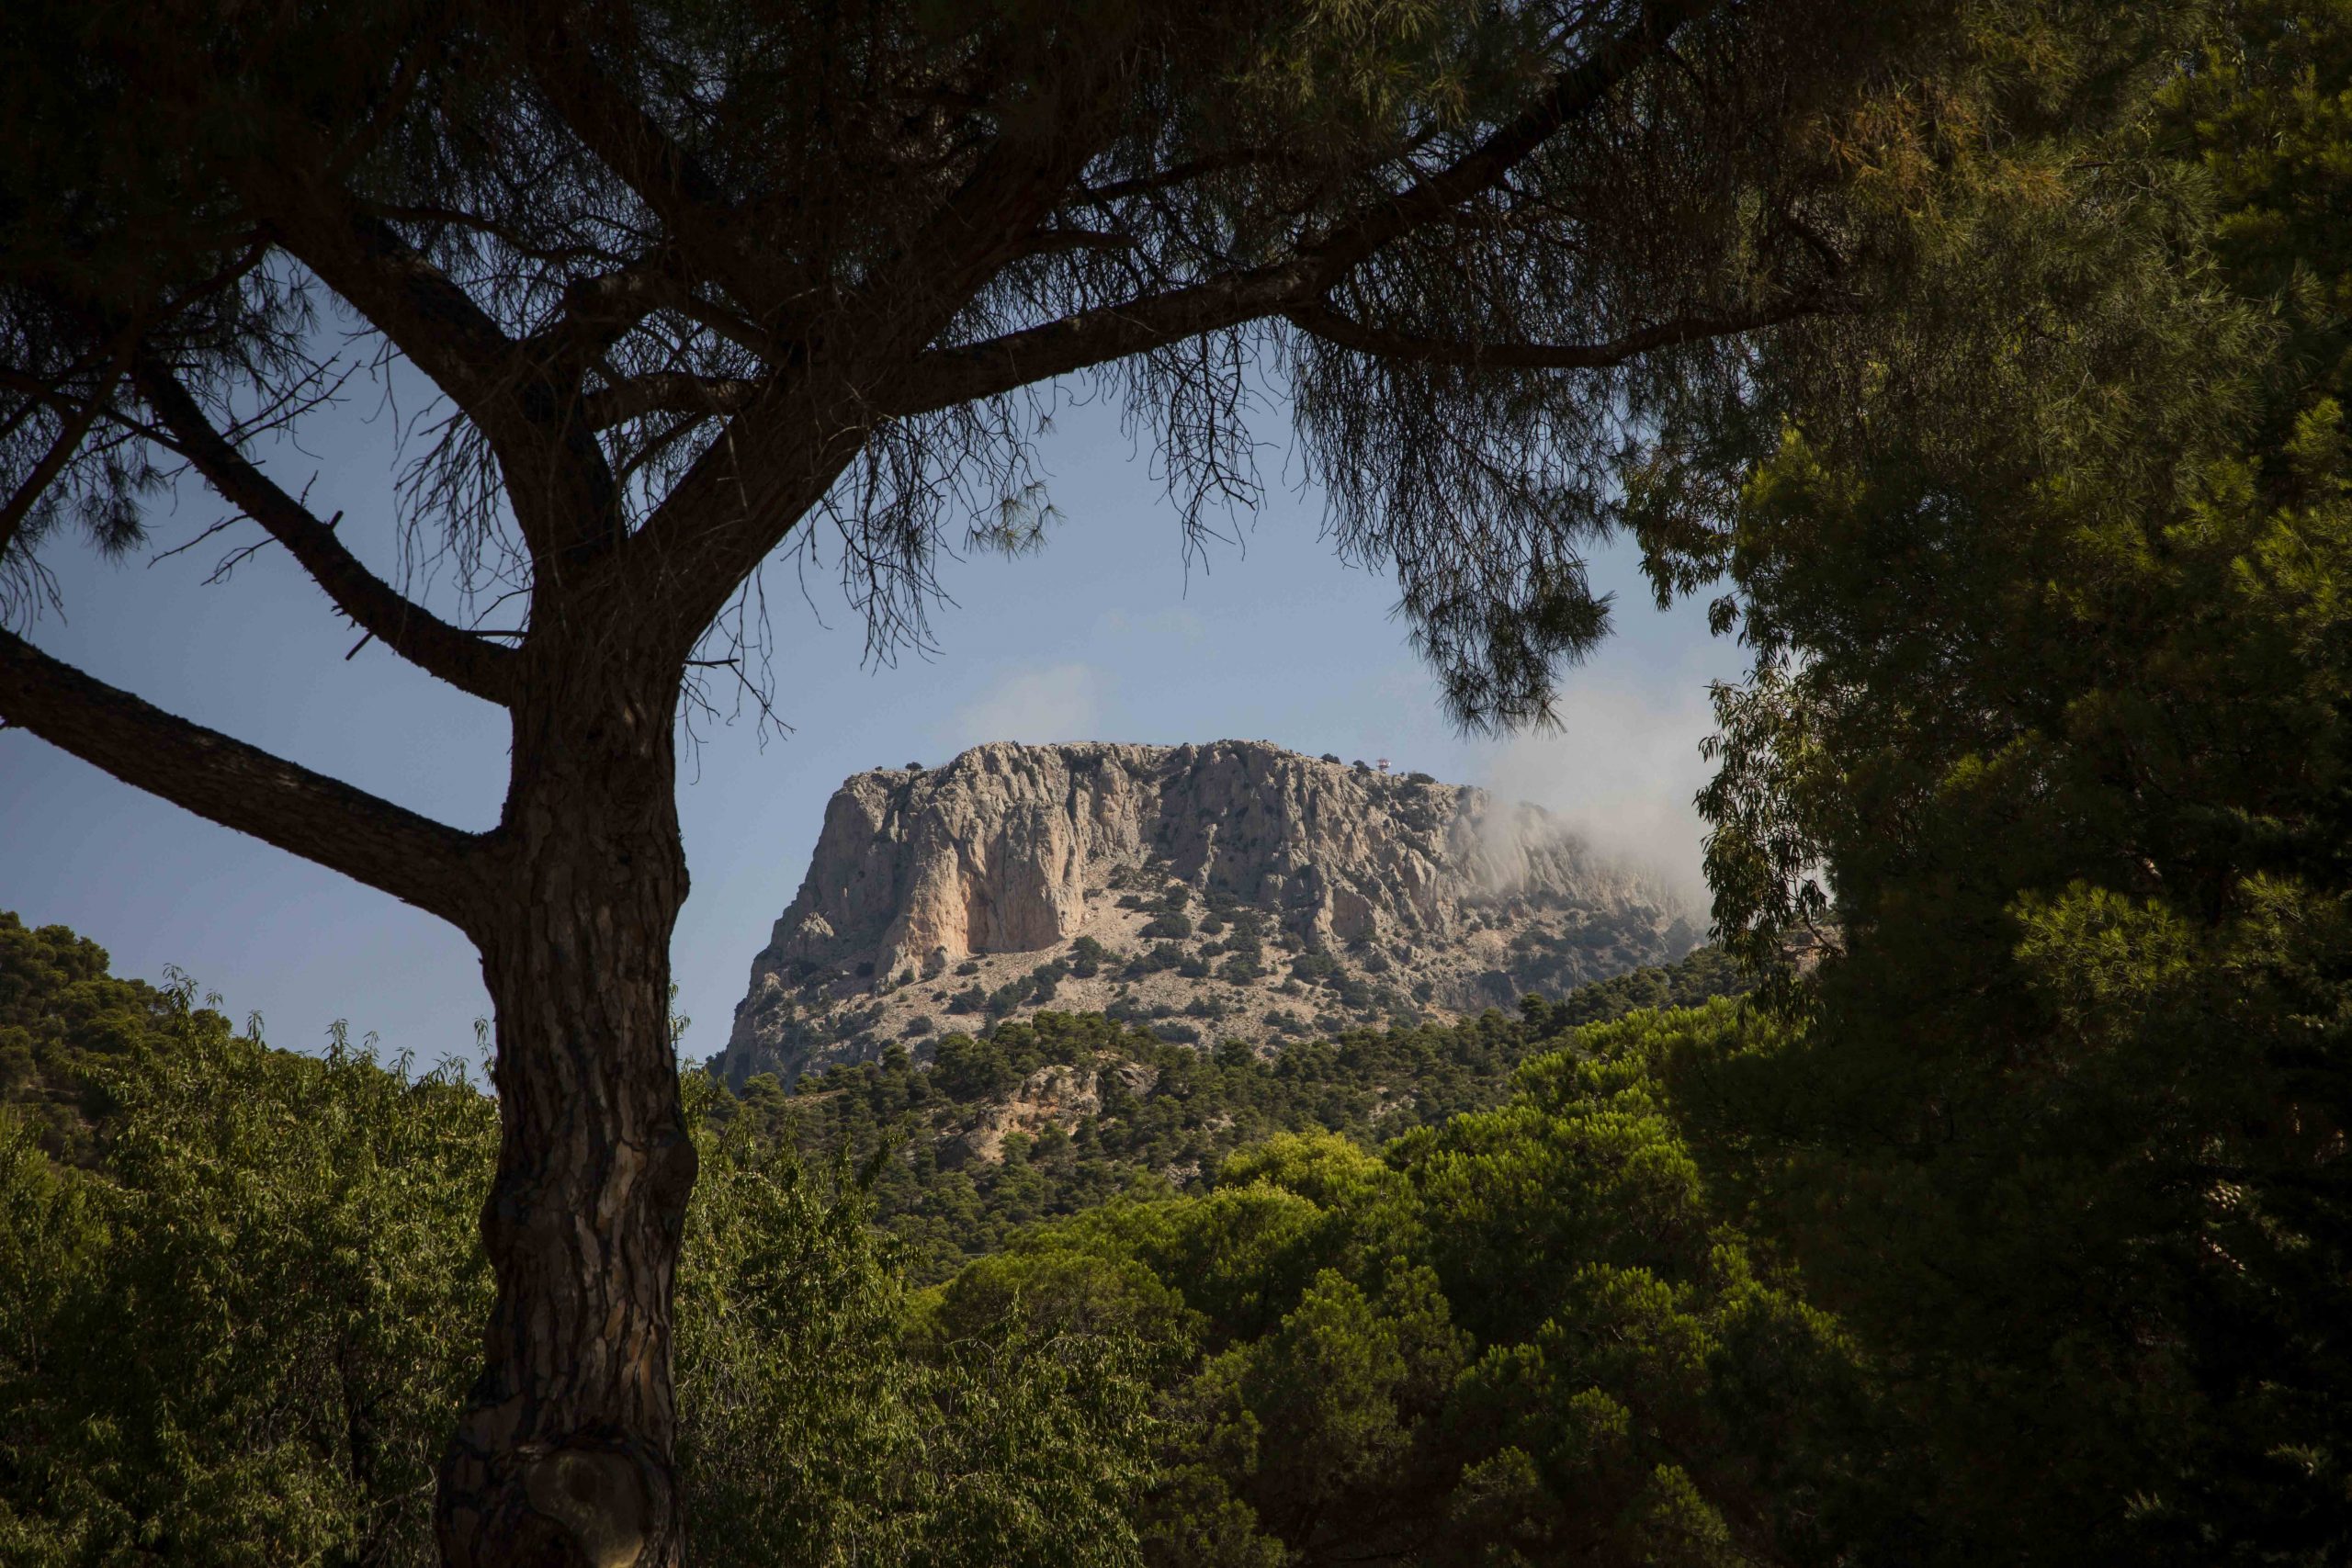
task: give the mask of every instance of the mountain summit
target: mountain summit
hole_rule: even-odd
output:
[[[932,1035],[1048,1006],[1142,1020],[1172,1040],[1241,1039],[1267,1048],[1295,1036],[1473,1011],[1680,956],[1698,936],[1673,899],[1650,879],[1603,859],[1550,814],[1464,786],[1297,754],[1262,741],[1227,741],[1172,747],[1102,743],[978,746],[940,769],[882,769],[852,776],[832,797],[807,877],[758,957],[719,1066],[730,1079],[872,1058],[895,1040],[918,1048]]]

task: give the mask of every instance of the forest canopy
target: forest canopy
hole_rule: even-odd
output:
[[[47,1076],[14,1081],[0,1106],[0,1560],[31,1568],[126,1562],[433,1564],[433,1476],[474,1365],[462,1325],[480,1321],[490,1284],[477,1222],[498,1138],[495,1105],[458,1066],[379,1060],[340,1032],[323,1058],[270,1049],[183,983],[162,990],[107,975],[104,950],[61,927],[31,930],[0,912],[0,1049],[28,1047]],[[1116,1565],[1136,1560],[1125,1506],[1147,1470],[1146,1365],[1135,1343],[1105,1333],[994,1338],[985,1348],[925,1336],[896,1256],[854,1181],[808,1170],[790,1149],[704,1125],[707,1176],[691,1213],[681,1294],[682,1457],[704,1562],[747,1564],[888,1562]]]

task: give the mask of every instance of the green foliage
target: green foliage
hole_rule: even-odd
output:
[[[987,1347],[919,1337],[889,1241],[868,1225],[869,1207],[853,1186],[826,1197],[786,1147],[754,1144],[741,1124],[706,1145],[705,1173],[690,1219],[679,1290],[680,1465],[688,1481],[698,1561],[720,1564],[915,1562],[1113,1566],[1135,1560],[1127,1514],[1144,1476],[1145,1393],[1125,1342],[1082,1331],[1056,1337],[1004,1336]]]
[[[1186,958],[1185,952],[1173,942],[1162,941],[1139,952],[1127,962],[1123,973],[1130,978],[1145,977],[1156,973],[1179,969]]]
[[[1677,1134],[1653,1069],[1658,1029],[1725,1027],[1732,1010],[1589,1030],[1525,1066],[1503,1104],[1417,1130],[1379,1154],[1329,1134],[1280,1135],[1227,1159],[1210,1191],[1172,1201],[1115,1203],[1020,1237],[1009,1251],[973,1263],[938,1292],[940,1319],[973,1334],[1109,1323],[1162,1346],[1163,1472],[1141,1515],[1148,1559],[1165,1563],[1494,1562],[1721,1563],[1814,1557],[1876,1524],[1870,1492],[1847,1463],[1876,1422],[1862,1368],[1835,1326],[1760,1270],[1743,1237],[1713,1217],[1698,1165]]]
[[[1260,957],[1255,952],[1230,953],[1215,970],[1217,976],[1236,985],[1252,984],[1263,976],[1265,970]]]
[[[472,1368],[450,1325],[481,1321],[490,1294],[474,1232],[496,1134],[493,1108],[452,1068],[414,1081],[338,1045],[323,1061],[271,1051],[193,1003],[187,988],[159,996],[146,1028],[98,1069],[111,1099],[102,1167],[91,1173],[50,1168],[0,1115],[0,1219],[9,1229],[0,1251],[26,1263],[0,1277],[0,1316],[8,1325],[0,1391],[0,1552],[11,1562],[430,1562],[430,1492],[440,1450]],[[12,980],[45,990],[53,976],[11,969]]]
[[[174,998],[140,981],[117,978],[108,974],[106,950],[61,926],[28,930],[13,912],[0,911],[0,1100],[14,1103],[35,1123],[49,1152],[79,1164],[95,1158],[89,1123],[105,1105],[96,1067],[121,1056],[153,1032],[170,1023],[175,1017]]]
[[[1080,979],[1092,978],[1112,956],[1108,949],[1097,940],[1089,936],[1080,936],[1072,942],[1069,962],[1069,974]]]
[[[1306,983],[1315,983],[1335,977],[1342,972],[1340,963],[1330,953],[1318,950],[1300,953],[1290,964],[1290,973],[1293,977]]]
[[[906,1242],[918,1280],[943,1280],[972,1257],[995,1250],[1028,1223],[1082,1211],[1130,1192],[1160,1193],[1204,1179],[1233,1152],[1282,1133],[1321,1130],[1372,1145],[1502,1099],[1513,1069],[1530,1055],[1554,1047],[1571,1030],[1643,1007],[1688,1003],[1744,989],[1746,983],[1720,953],[1703,949],[1670,967],[1635,972],[1577,990],[1556,1003],[1529,997],[1515,1018],[1494,1010],[1454,1025],[1347,1031],[1328,1041],[1297,1040],[1264,1061],[1245,1047],[1204,1052],[1176,1041],[1216,1036],[1215,1022],[1046,1013],[999,1024],[983,1038],[956,1032],[940,1037],[927,1071],[904,1055],[807,1077],[788,1097],[768,1077],[714,1105],[717,1119],[744,1118],[758,1134],[795,1145],[820,1165],[839,1156],[863,1162],[885,1154],[871,1187],[882,1224]],[[1055,1138],[1012,1145],[993,1162],[975,1149],[994,1111],[1044,1069],[1068,1068],[1093,1083],[1094,1107],[1071,1112]],[[1304,1020],[1287,1019],[1295,1034],[1309,1032]]]
[[[2259,0],[2168,18],[2195,30],[2153,82],[2108,75],[2119,126],[2101,139],[2019,151],[1968,197],[1920,218],[1919,298],[1905,330],[1856,342],[1873,381],[1789,424],[1727,494],[1721,548],[1745,634],[1766,656],[1756,682],[1724,695],[1709,871],[1733,945],[1770,965],[1808,923],[1838,928],[1818,976],[1778,987],[1792,1026],[1769,1039],[1694,1041],[1679,1079],[1691,1136],[1846,1322],[1879,1351],[1929,1454],[1920,1494],[1940,1525],[1924,1562],[2319,1563],[2352,1551],[2352,1382],[2340,1326],[2352,1317],[2352,1173],[2340,1150],[2352,1113],[2352,483],[2342,419],[2352,380],[2352,8],[2336,0]],[[2013,303],[1982,299],[1992,272]]]
[[[103,1114],[74,1146],[101,1152],[86,1168],[51,1158],[48,1090],[26,1111],[0,1102],[0,1561],[34,1568],[114,1562],[430,1564],[432,1477],[474,1366],[470,1331],[490,1306],[477,1224],[497,1137],[495,1107],[453,1066],[418,1077],[337,1043],[323,1060],[274,1051],[195,1004],[189,988],[155,992],[107,979],[95,949],[54,930],[0,952],[0,985],[20,1018],[75,1020],[93,996],[136,998],[136,1023],[112,1028],[75,1066],[101,1080]],[[819,1183],[784,1150],[707,1126],[679,1282],[680,1471],[703,1560],[724,1562],[1131,1563],[1137,1549],[1127,1519],[1146,1473],[1148,1425],[1134,1346],[1099,1333],[997,1337],[983,1348],[934,1333],[911,1310],[894,1244],[870,1226],[871,1202],[847,1173]]]

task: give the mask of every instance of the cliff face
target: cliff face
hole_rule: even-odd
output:
[[[884,770],[853,776],[831,800],[807,878],[757,959],[723,1064],[730,1077],[862,1058],[888,1044],[1048,1004],[1195,1021],[1167,1027],[1213,1038],[1261,1039],[1416,1013],[1455,1013],[1679,954],[1693,935],[1654,886],[1600,860],[1544,812],[1415,775],[1394,777],[1253,741],[1166,748],[1112,744],[978,746],[939,770]]]

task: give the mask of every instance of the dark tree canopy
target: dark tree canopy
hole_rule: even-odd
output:
[[[139,8],[12,7],[6,363],[13,603],[37,592],[29,547],[69,518],[117,547],[138,536],[140,491],[185,462],[297,556],[356,626],[435,675],[493,701],[511,692],[509,649],[422,613],[355,568],[321,513],[239,459],[254,431],[306,414],[334,386],[319,350],[346,321],[432,379],[450,416],[401,484],[417,553],[446,551],[474,591],[531,592],[530,628],[558,615],[613,615],[667,660],[695,642],[778,545],[828,525],[854,592],[884,638],[917,633],[942,542],[1022,537],[1041,499],[1026,464],[1046,381],[1090,374],[1153,433],[1185,525],[1257,489],[1246,415],[1266,387],[1284,391],[1342,549],[1396,568],[1408,619],[1464,717],[1508,722],[1540,712],[1550,673],[1602,630],[1576,548],[1610,517],[1613,460],[1649,407],[1737,377],[1733,332],[1832,305],[1856,234],[1838,198],[1834,128],[1888,32],[1922,18],[1821,4],[1499,6],[794,6],[790,5],[185,6],[164,27]]]

